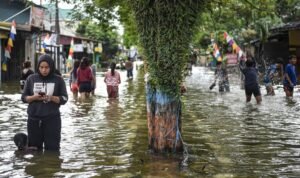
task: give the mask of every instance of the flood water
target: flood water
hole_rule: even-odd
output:
[[[122,83],[119,89],[120,97],[116,100],[108,100],[103,79],[103,72],[97,72],[97,83],[96,96],[83,102],[74,99],[69,91],[70,98],[68,103],[61,107],[62,119],[62,136],[60,153],[17,153],[12,138],[16,132],[26,132],[26,111],[27,105],[21,102],[17,82],[2,84],[0,96],[0,177],[156,177],[248,177],[300,177],[300,93],[295,91],[294,101],[286,100],[282,87],[276,87],[276,96],[263,96],[263,103],[258,107],[253,99],[252,103],[245,104],[244,91],[240,89],[238,76],[230,74],[231,93],[219,94],[217,85],[211,92],[208,88],[213,79],[213,72],[206,68],[200,67],[193,67],[193,74],[186,79],[187,91],[183,97],[182,136],[187,150],[186,154],[170,155],[162,155],[151,153],[148,149],[147,126],[145,93],[143,73],[134,70],[134,78],[131,82],[126,80],[126,71],[121,72]],[[262,95],[266,93],[262,86]]]

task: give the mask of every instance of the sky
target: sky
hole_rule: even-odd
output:
[[[124,29],[122,25],[120,25],[120,24],[117,20],[113,20],[112,24],[113,22],[118,28],[118,30],[117,31],[119,35],[123,35],[124,31]],[[59,4],[59,8],[66,9],[72,9],[74,5],[65,3],[66,2],[60,2]],[[50,0],[30,0],[33,2],[39,5],[40,5],[41,1],[43,6],[43,4],[47,4],[50,3]]]

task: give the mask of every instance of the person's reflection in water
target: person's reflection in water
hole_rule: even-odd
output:
[[[40,152],[40,154],[36,154],[35,156],[28,160],[29,164],[27,166],[26,164],[25,170],[26,174],[27,174],[34,177],[44,177],[42,178],[49,177],[55,177],[60,176],[56,174],[60,172],[61,172],[62,168],[61,167],[63,160],[59,158],[60,154],[59,152],[50,151],[46,151],[44,152]]]
[[[110,98],[107,100],[108,104],[104,112],[103,113],[105,117],[111,125],[112,126],[116,123],[120,121],[120,118],[124,112],[124,111],[119,105],[119,99],[117,98]]]
[[[94,106],[95,108],[95,103],[96,99],[93,97],[89,97],[91,98],[87,98],[83,101],[77,104],[77,108],[79,109],[77,112],[76,116],[78,117],[78,116],[80,117],[89,116],[89,114],[91,111],[91,109],[92,111]]]

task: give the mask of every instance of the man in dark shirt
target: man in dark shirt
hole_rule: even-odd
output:
[[[250,102],[252,94],[253,94],[257,102],[257,104],[260,104],[262,100],[261,94],[258,82],[257,75],[257,71],[255,67],[255,62],[253,58],[249,57],[248,57],[246,61],[242,60],[240,62],[240,69],[243,74],[244,74],[245,78],[245,86],[246,102]]]
[[[129,56],[125,64],[125,67],[127,71],[127,76],[130,80],[131,79],[133,78],[133,64]]]

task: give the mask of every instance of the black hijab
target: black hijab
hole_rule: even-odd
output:
[[[54,61],[50,55],[44,54],[46,55],[41,55],[38,60],[37,71],[40,76],[44,81],[44,79],[48,79],[50,78],[54,75],[55,71]],[[50,68],[50,72],[49,73],[47,76],[43,76],[40,72],[39,69],[39,65],[40,67],[41,62],[47,62]]]

